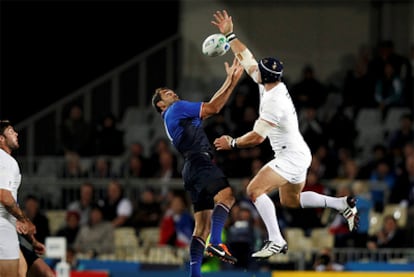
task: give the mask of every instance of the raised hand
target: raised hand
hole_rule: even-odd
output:
[[[222,10],[224,11],[216,11],[216,13],[212,16],[216,19],[210,22],[217,27],[222,34],[226,35],[232,32],[233,32],[233,26],[232,17],[228,15],[226,10]]]

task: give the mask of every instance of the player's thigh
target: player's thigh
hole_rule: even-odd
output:
[[[279,197],[282,205],[286,207],[293,208],[299,208],[300,206],[300,194],[303,189],[305,182],[304,182],[297,184],[293,184],[289,183],[279,189]]]
[[[49,266],[43,259],[39,258],[38,259],[37,258],[29,269],[27,275],[29,277],[54,277],[55,275],[51,268]]]
[[[20,250],[19,257],[19,263],[18,276],[21,277],[26,277],[27,271],[27,263],[22,252]]]
[[[287,184],[287,180],[271,168],[268,166],[264,166],[253,178],[247,187],[247,194],[251,197],[253,201],[260,195],[264,193],[269,193]]]
[[[0,276],[18,276],[19,263],[19,259],[16,259],[12,260],[0,260]]]

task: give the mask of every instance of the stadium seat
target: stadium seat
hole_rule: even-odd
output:
[[[119,127],[121,128],[119,129],[125,130],[130,126],[138,123],[139,120],[139,123],[142,117],[142,109],[136,106],[130,106],[132,107],[128,107],[123,116],[122,121]]]
[[[66,221],[65,219],[66,217],[66,210],[48,210],[44,212],[49,221],[49,226],[51,235],[52,234],[57,234],[55,233],[59,230],[58,229],[65,225]]]
[[[288,246],[289,251],[291,251],[300,250],[298,251],[306,250],[306,247],[310,245],[310,242],[304,242],[309,239],[305,236],[304,231],[302,228],[288,227],[284,229],[284,233]]]
[[[368,233],[369,235],[373,235],[377,233],[382,227],[383,219],[383,214],[378,212],[374,212],[376,211],[372,209],[369,214],[369,226]]]
[[[393,216],[397,221],[399,227],[403,228],[406,226],[407,220],[407,207],[404,207],[398,204],[386,204],[384,208],[383,213],[384,216],[389,215],[393,215]]]
[[[399,107],[393,107],[388,110],[384,123],[384,130],[389,133],[393,132],[394,131],[400,127],[400,119],[403,114],[410,113],[410,109],[409,108]]]
[[[310,261],[312,257],[311,258],[312,243],[310,239],[311,238],[306,237],[303,229],[301,228],[292,227],[288,227],[284,229],[284,235],[288,244],[288,249],[289,249],[288,253],[300,252],[305,253],[305,259],[306,261]],[[274,260],[274,262],[282,262],[284,261],[278,260]],[[274,255],[277,256],[286,256],[284,255]]]
[[[159,227],[145,227],[140,230],[138,236],[140,245],[145,248],[149,248],[153,247],[158,246],[159,241],[160,231]]]
[[[316,251],[320,250],[321,248],[325,248],[325,247],[329,248],[333,248],[334,246],[334,241],[335,239],[333,234],[329,232],[329,228],[325,228],[321,227],[323,228],[313,228],[310,234],[310,239],[312,243],[312,248]]]
[[[364,130],[371,127],[372,126],[380,126],[382,123],[382,119],[381,112],[379,109],[375,108],[363,108],[357,114],[355,123],[356,125],[356,129],[359,130],[357,131]]]
[[[139,249],[139,241],[134,228],[132,227],[117,227],[114,231],[115,251],[115,255],[116,259],[121,260],[137,260],[136,256]]]

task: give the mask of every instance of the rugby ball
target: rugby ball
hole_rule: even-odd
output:
[[[207,56],[212,57],[222,56],[226,53],[227,53],[230,48],[230,45],[224,35],[220,33],[216,33],[209,36],[203,41],[202,46],[202,53]]]

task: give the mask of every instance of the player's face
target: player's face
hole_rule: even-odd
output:
[[[177,94],[173,91],[169,89],[165,89],[160,92],[160,95],[163,102],[165,103],[166,107],[170,106],[173,103],[179,100],[179,98]]]
[[[19,148],[18,138],[18,134],[11,125],[4,130],[3,134],[0,135],[1,139],[1,145],[11,150],[14,150]]]

